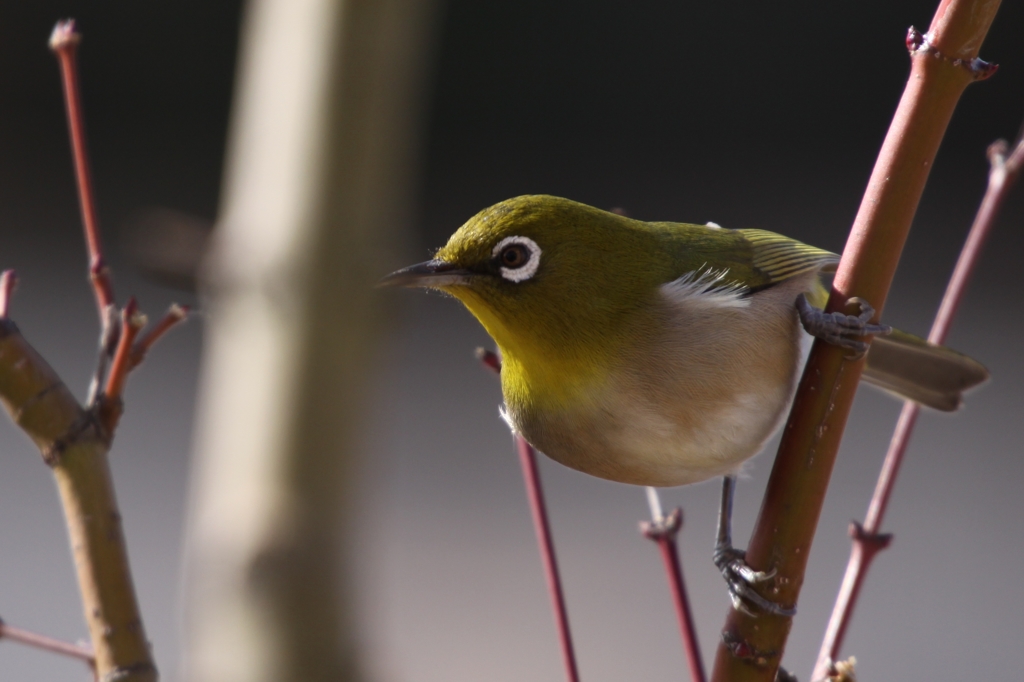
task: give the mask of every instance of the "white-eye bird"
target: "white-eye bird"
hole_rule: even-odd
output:
[[[553,196],[521,196],[484,209],[455,232],[434,259],[390,274],[381,284],[437,288],[459,299],[493,336],[502,356],[501,381],[507,419],[538,450],[564,465],[605,479],[648,486],[677,486],[735,473],[742,463],[756,454],[779,426],[794,392],[801,359],[802,327],[823,338],[861,352],[868,347],[858,336],[890,331],[868,323],[870,308],[858,317],[826,314],[819,310],[827,298],[819,276],[836,268],[837,255],[771,232],[665,222],[642,222]],[[984,367],[968,357],[902,332],[876,337],[868,352],[864,380],[940,411],[957,409],[964,390],[988,378]]]

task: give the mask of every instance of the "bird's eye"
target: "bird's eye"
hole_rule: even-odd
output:
[[[540,264],[541,249],[531,238],[516,236],[503,238],[494,248],[492,254],[496,261],[503,278],[516,283],[527,280],[534,276]]]
[[[525,246],[518,244],[511,244],[503,249],[500,255],[502,266],[512,269],[519,268],[526,264],[529,258],[529,253]]]

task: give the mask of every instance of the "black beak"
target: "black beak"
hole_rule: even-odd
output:
[[[435,259],[404,268],[387,275],[378,282],[377,287],[425,287],[434,288],[450,286],[468,285],[473,276],[471,272],[444,261]]]

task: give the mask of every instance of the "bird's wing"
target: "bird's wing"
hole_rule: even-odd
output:
[[[750,265],[755,272],[748,285],[752,291],[760,290],[809,272],[833,272],[839,261],[839,256],[830,252],[772,232],[754,229],[735,230],[747,241],[751,248]]]
[[[671,266],[665,272],[669,281],[686,278],[689,283],[713,284],[708,290],[742,287],[747,296],[793,278],[810,272],[833,272],[840,258],[835,254],[775,233],[756,229],[740,229],[736,230],[693,224],[649,223],[647,227],[664,231],[662,244],[669,244]]]

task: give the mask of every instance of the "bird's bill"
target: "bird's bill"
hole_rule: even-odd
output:
[[[435,288],[465,285],[469,283],[472,273],[445,261],[436,259],[407,267],[396,271],[382,278],[378,283],[377,287],[422,287]]]

